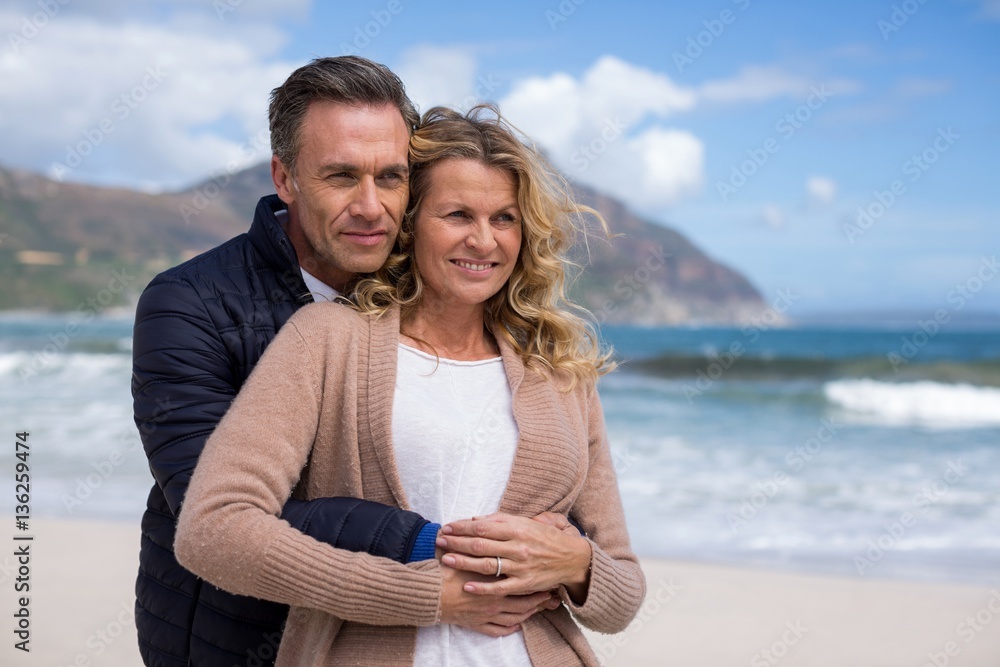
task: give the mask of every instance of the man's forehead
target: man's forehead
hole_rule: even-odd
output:
[[[407,158],[409,133],[401,114],[397,108],[391,105],[377,107],[352,106],[339,103],[324,103],[314,102],[307,113],[299,134],[299,156],[310,156],[323,164],[362,165],[375,160],[382,162],[388,161],[405,165]]]
[[[313,125],[317,124],[326,125],[342,125],[347,128],[362,128],[374,125],[381,125],[387,127],[391,127],[393,131],[402,130],[408,135],[409,131],[400,109],[391,103],[379,104],[350,104],[338,101],[324,100],[315,100],[308,105],[303,121],[303,125]]]

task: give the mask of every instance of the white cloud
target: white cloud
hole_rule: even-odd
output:
[[[797,96],[808,90],[811,83],[808,79],[788,73],[776,67],[747,66],[740,69],[737,75],[731,78],[707,82],[700,87],[699,94],[703,99],[711,102],[730,103],[749,101],[757,102],[779,97],[788,97]]]
[[[302,18],[306,16],[313,4],[312,0],[147,0],[139,4],[131,0],[88,0],[84,2],[73,0],[6,0],[4,4],[9,11],[29,18],[41,11],[49,14],[82,15],[112,19],[146,14],[151,18],[158,18],[165,12],[188,11],[208,17],[215,21],[237,19],[257,20],[261,18],[287,17]]]
[[[67,10],[19,48],[0,50],[0,130],[7,139],[2,160],[7,164],[61,175],[70,179],[118,185],[158,184],[166,189],[185,185],[234,164],[243,165],[268,158],[266,106],[268,95],[299,63],[282,62],[278,56],[289,35],[259,18],[283,6],[273,0],[245,1],[235,6],[243,14],[220,31],[218,17],[193,0],[151,3],[158,11],[175,10],[166,20],[108,18],[133,6],[121,0],[100,0],[96,16],[70,3]],[[746,67],[729,79],[707,82],[698,89],[679,84],[667,75],[605,54],[580,75],[558,72],[501,82],[479,71],[475,47],[420,45],[404,52],[396,69],[416,102],[424,109],[440,103],[465,108],[482,99],[499,99],[502,112],[541,147],[569,178],[616,196],[640,211],[655,213],[703,190],[706,146],[696,134],[674,125],[674,117],[707,102],[726,104],[808,94],[811,81],[775,67]],[[0,10],[0,28],[15,28],[24,15],[9,9]],[[297,12],[310,7],[309,0],[297,0],[288,7]],[[152,87],[142,87],[152,71],[161,73]],[[842,90],[851,90],[852,82],[839,82]],[[75,168],[67,175],[59,164]]]
[[[100,20],[77,13],[58,17],[18,50],[0,51],[0,75],[6,84],[0,91],[0,131],[8,138],[4,162],[75,180],[111,184],[182,186],[237,163],[242,166],[268,158],[266,110],[268,93],[298,64],[273,60],[287,36],[281,31],[253,21],[229,25],[220,38],[214,18],[187,13],[160,24]],[[425,45],[406,51],[397,70],[415,101],[424,109],[439,103],[466,108],[481,98],[494,98],[506,91],[500,106],[507,117],[538,144],[570,178],[615,195],[639,210],[658,211],[700,191],[704,182],[705,148],[698,136],[664,122],[696,106],[697,92],[678,84],[666,75],[604,55],[578,78],[564,73],[530,77],[509,83],[478,75],[474,49]],[[17,21],[17,14],[0,13],[0,27]],[[104,7],[109,12],[119,5],[106,0]]]
[[[582,128],[591,124],[591,120],[584,116],[582,104],[583,91],[579,82],[569,75],[558,73],[545,78],[531,78],[514,83],[512,92],[501,101],[501,111],[524,132],[537,141],[557,159],[568,157]]]
[[[786,219],[782,210],[778,206],[771,204],[767,204],[761,212],[761,217],[764,223],[770,228],[778,230],[783,228],[786,224]]]
[[[899,97],[909,98],[942,95],[951,92],[952,88],[952,84],[950,80],[946,79],[936,79],[913,77],[907,77],[897,82],[893,87],[892,94]]]
[[[827,177],[819,176],[811,176],[807,179],[806,186],[807,199],[810,205],[814,207],[824,207],[830,205],[836,197],[838,188],[836,182]]]
[[[204,20],[181,19],[185,27],[134,22],[110,23],[68,14],[44,26],[30,41],[0,52],[0,110],[0,131],[5,137],[4,162],[77,180],[117,183],[159,183],[168,189],[199,179],[237,159],[242,164],[268,158],[269,146],[251,156],[245,142],[267,128],[267,95],[296,65],[271,60],[285,38],[283,33],[260,24],[230,27],[222,38],[216,31],[198,28]],[[0,16],[0,27],[18,19],[9,13]]]
[[[746,102],[761,102],[780,97],[786,97],[795,99],[807,97],[815,87],[822,86],[833,94],[854,94],[860,90],[860,85],[852,80],[840,78],[829,80],[821,80],[793,74],[775,66],[744,66],[734,77],[703,83],[698,90],[699,97],[705,101],[726,104],[732,104]]]
[[[603,56],[580,79],[561,73],[517,81],[500,104],[505,115],[545,150],[557,166],[572,179],[620,197],[631,206],[643,209],[661,209],[700,189],[704,178],[704,149],[701,141],[690,132],[664,127],[658,121],[694,107],[696,98],[692,90],[681,87],[665,75],[635,66],[610,56]]]
[[[425,45],[406,50],[401,59],[402,64],[394,69],[406,85],[407,93],[422,112],[436,105],[446,105],[459,108],[468,108],[476,98],[476,92],[474,84],[477,61],[471,50],[458,47],[444,47]]]
[[[582,90],[585,94],[581,101],[586,112],[595,117],[605,117],[620,116],[625,124],[631,125],[649,114],[665,117],[677,111],[691,110],[695,105],[696,98],[693,92],[676,84],[666,75],[629,64],[613,56],[602,56],[586,73],[582,82]]]
[[[635,181],[641,188],[642,199],[649,207],[665,207],[688,195],[695,194],[701,190],[703,183],[704,159],[704,147],[701,141],[690,132],[652,128],[629,141],[632,153],[642,160],[637,165],[639,174],[635,174]],[[629,169],[622,174],[630,176],[635,169]]]

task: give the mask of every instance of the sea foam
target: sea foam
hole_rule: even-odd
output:
[[[975,427],[1000,425],[1000,389],[962,384],[949,384],[927,381],[904,383],[894,383],[865,379],[827,381],[822,388],[828,401],[850,412],[869,417],[878,422],[893,424],[914,424],[945,427]]]

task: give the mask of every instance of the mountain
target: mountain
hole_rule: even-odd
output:
[[[739,272],[714,261],[675,230],[642,219],[632,213],[618,200],[580,185],[576,187],[578,200],[596,209],[608,223],[613,239],[591,233],[585,248],[578,248],[577,257],[586,267],[579,279],[574,295],[580,303],[593,312],[600,322],[626,322],[636,324],[726,324],[741,323],[760,314],[765,307],[757,289]]]
[[[247,229],[258,198],[273,191],[266,163],[233,174],[223,173],[182,192],[157,194],[55,181],[34,173],[0,168],[0,277],[7,288],[0,293],[0,309],[68,310],[130,305],[155,274]],[[702,323],[739,323],[761,312],[765,307],[758,291],[738,272],[713,261],[676,231],[641,219],[615,199],[579,185],[579,199],[598,210],[607,221],[614,238],[592,231],[576,247],[574,257],[584,268],[573,289],[573,296],[595,313],[599,321],[650,324]]]

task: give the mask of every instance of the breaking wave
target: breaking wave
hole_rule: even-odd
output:
[[[989,387],[979,387],[968,384],[946,384],[929,381],[902,383],[891,383],[868,379],[847,379],[827,382],[822,389],[828,401],[850,412],[870,417],[880,422],[895,424],[917,424],[933,426],[1000,426],[1000,389]]]

